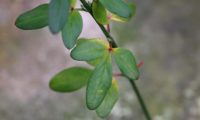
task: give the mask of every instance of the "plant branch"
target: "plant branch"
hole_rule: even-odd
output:
[[[85,9],[81,8],[75,8],[75,10],[80,11],[87,11]]]
[[[147,120],[151,120],[151,117],[148,111],[144,101],[141,95],[137,86],[133,80],[129,79],[128,79],[131,84],[133,89],[135,92],[139,102],[141,106]]]
[[[146,106],[142,97],[139,91],[139,90],[136,85],[134,81],[130,79],[128,79],[130,82],[133,88],[134,92],[135,92],[139,102],[144,113],[147,120],[151,120],[151,118]],[[113,38],[103,25],[100,24],[94,19],[98,25],[101,29],[104,34],[107,38],[107,39],[110,44],[114,48],[118,47],[114,39]],[[94,18],[92,11],[92,9],[90,5],[91,4],[89,4],[84,0],[80,0],[83,5],[84,8],[90,13],[93,18]]]
[[[106,37],[108,41],[112,46],[112,48],[117,48],[118,47],[115,41],[112,36],[108,33],[104,26],[100,24],[95,20],[97,19],[94,19],[102,31]],[[93,18],[94,18],[92,11],[92,9],[90,5],[84,0],[80,0],[82,3],[84,8],[90,13]]]

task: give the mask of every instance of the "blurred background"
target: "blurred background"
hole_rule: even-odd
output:
[[[128,48],[133,52],[136,57],[137,61],[143,60],[144,64],[141,70],[141,76],[140,80],[136,82],[144,98],[150,112],[154,120],[200,120],[200,6],[200,0],[132,0],[137,6],[137,15],[128,24],[112,22],[112,34],[120,46]],[[71,66],[75,66],[79,65],[86,66],[87,64],[72,60],[69,56],[69,51],[65,48],[59,35],[54,36],[50,34],[48,28],[32,31],[24,31],[17,29],[14,25],[16,17],[23,12],[32,8],[49,0],[1,0],[0,3],[0,120],[100,120],[94,112],[87,109],[85,103],[85,88],[73,93],[67,94],[61,94],[51,91],[48,86],[48,82],[53,75],[63,69]],[[145,120],[143,113],[128,81],[122,78],[117,78],[119,83],[120,91],[120,99],[107,120]],[[104,37],[102,33],[96,25],[91,17],[86,13],[82,13],[84,21],[84,29],[81,36],[90,38],[97,37]]]

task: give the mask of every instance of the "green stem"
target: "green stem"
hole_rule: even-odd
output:
[[[151,118],[146,106],[142,97],[140,94],[139,90],[136,85],[135,82],[129,79],[130,82],[133,88],[134,92],[135,92],[139,102],[144,113],[147,120],[151,120]],[[106,30],[104,26],[100,24],[94,19],[101,29],[104,34],[107,38],[108,42],[112,45],[113,48],[117,48],[117,45],[115,41],[108,31]],[[92,11],[92,9],[90,5],[84,0],[80,0],[83,5],[84,8],[90,13],[93,18],[94,18]]]
[[[96,22],[101,29],[104,34],[107,38],[108,42],[112,45],[113,48],[117,48],[117,45],[115,41],[112,36],[108,33],[104,26],[100,24],[95,20],[97,19],[94,19]],[[85,8],[91,15],[93,18],[94,18],[92,11],[92,9],[90,5],[84,0],[80,0]]]
[[[80,11],[87,11],[85,9],[81,8],[75,8],[75,10]]]
[[[147,120],[151,120],[151,117],[148,111],[144,101],[141,95],[137,86],[133,80],[129,79],[130,82],[135,92],[139,102],[141,106]]]

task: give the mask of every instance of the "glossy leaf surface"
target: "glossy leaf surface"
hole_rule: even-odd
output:
[[[72,92],[81,88],[85,85],[86,85],[88,80],[91,75],[92,71],[90,69],[79,67],[71,67],[73,68],[66,69],[56,74],[51,80],[49,84],[50,88],[55,91],[58,92]]]

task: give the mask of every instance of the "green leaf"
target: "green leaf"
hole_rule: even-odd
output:
[[[137,80],[139,77],[139,72],[138,68],[136,64],[136,61],[133,55],[129,50],[121,48],[115,48],[113,51],[113,55],[116,62],[118,66],[122,73],[130,79],[135,80]]]
[[[112,85],[109,90],[100,106],[96,109],[96,112],[99,117],[104,118],[108,116],[112,110],[117,101],[118,101],[119,97],[119,91],[117,83],[114,79],[112,82]]]
[[[97,66],[100,62],[101,64],[101,62],[104,58],[101,57],[93,60],[87,61],[88,64],[93,66]]]
[[[77,2],[77,0],[70,0],[70,5],[71,7],[75,7]]]
[[[108,49],[108,45],[102,40],[98,39],[87,39],[81,38],[83,39],[79,39],[76,46],[71,52],[71,57],[76,60],[83,61],[87,61],[94,60],[101,57],[105,56],[109,53]]]
[[[50,4],[49,5],[49,27],[52,33],[58,33],[64,26],[67,19],[70,6],[70,1],[68,0],[51,0]]]
[[[19,28],[25,30],[30,30],[39,29],[44,27],[48,25],[48,4],[43,4],[35,8],[20,15],[15,22],[15,25]]]
[[[58,92],[72,92],[81,88],[85,85],[87,84],[88,79],[91,75],[92,71],[90,69],[79,67],[71,67],[73,68],[66,69],[56,74],[51,80],[49,84],[50,88],[55,91]]]
[[[95,1],[93,1],[92,8],[93,15],[97,22],[104,25],[107,24],[108,24],[109,20],[108,22],[107,16],[107,12],[103,5],[97,0]]]
[[[102,102],[108,91],[111,86],[112,82],[112,71],[111,58],[109,54],[104,61],[98,65],[96,67],[92,75],[88,81],[88,83],[86,95],[86,99],[87,107],[91,110],[93,110],[97,108]]]
[[[132,12],[128,4],[122,0],[99,0],[103,5],[103,6],[109,10],[111,12],[121,17],[125,18],[129,18],[131,16]]]
[[[69,15],[68,20],[66,22],[64,27],[62,31],[62,35],[63,41],[66,47],[69,49],[73,48],[76,43],[77,40],[82,30],[83,24],[82,18],[79,12],[77,11],[72,11]]]
[[[111,15],[111,20],[112,20],[120,22],[128,22],[134,15],[135,17],[136,11],[136,5],[131,3],[129,4],[128,4],[132,11],[132,13],[130,17],[126,18],[124,18],[114,14]]]

